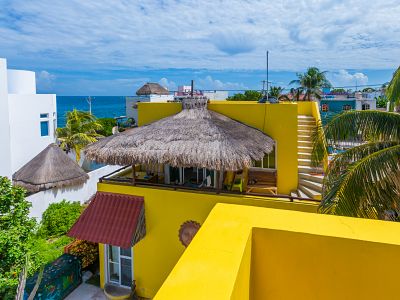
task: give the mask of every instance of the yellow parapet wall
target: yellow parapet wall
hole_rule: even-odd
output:
[[[312,115],[312,106],[315,102],[307,102],[299,104],[295,103],[263,104],[245,101],[211,101],[208,107],[209,109],[225,115],[233,119],[260,130],[275,140],[277,145],[277,186],[279,194],[290,194],[290,192],[297,189],[298,181],[297,121],[297,117],[299,113],[298,105],[305,106],[303,110]],[[178,113],[181,109],[181,103],[138,103],[138,124],[141,126],[165,117]]]
[[[281,199],[240,195],[234,195],[198,192],[191,192],[169,189],[139,187],[106,183],[98,183],[98,191],[140,196],[144,197],[146,228],[147,233],[143,240],[134,246],[133,251],[134,276],[137,286],[137,290],[140,296],[150,298],[154,296],[170,272],[185,250],[178,237],[178,232],[182,224],[187,221],[195,221],[202,225],[210,212],[217,203],[224,203],[241,204],[244,209],[247,205],[312,212],[316,212],[317,208],[316,203],[301,201],[291,202],[287,199]],[[100,244],[100,259],[101,285],[104,286],[104,247]]]
[[[398,283],[397,273],[400,266],[400,259],[398,254],[400,250],[400,223],[316,214],[249,206],[217,204],[156,295],[155,300],[204,299],[241,299],[297,299],[395,299],[397,294],[396,287]]]

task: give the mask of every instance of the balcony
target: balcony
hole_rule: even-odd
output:
[[[142,165],[136,165],[134,173],[132,166],[125,166],[107,175],[100,178],[100,183],[126,185],[138,187],[202,193],[213,194],[243,195],[283,199],[292,202],[296,200],[318,203],[320,202],[317,200],[279,194],[277,192],[277,185],[276,170],[270,169],[264,169],[257,167],[251,168],[247,170],[236,172],[224,172],[222,179],[220,171],[196,168],[174,168],[165,165],[150,169]]]

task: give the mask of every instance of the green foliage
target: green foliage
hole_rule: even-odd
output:
[[[319,99],[321,98],[321,89],[324,87],[331,87],[331,83],[328,80],[325,75],[327,71],[321,71],[315,67],[309,67],[305,73],[298,73],[297,75],[298,79],[290,82],[290,84],[298,84],[305,92],[305,99],[310,101],[314,98]]]
[[[285,90],[281,87],[277,86],[271,86],[269,91],[268,93],[269,97],[275,98],[278,99],[281,97],[282,91]]]
[[[388,100],[386,96],[382,95],[383,96],[376,97],[376,103],[377,107],[382,108],[386,108],[387,106]]]
[[[243,93],[245,94],[239,93],[234,95],[227,98],[227,100],[232,101],[257,101],[261,99],[262,97],[262,93],[254,90],[248,90]]]
[[[390,103],[390,110],[393,111],[395,107],[400,105],[400,67],[399,67],[394,74],[388,86],[386,91],[386,95]]]
[[[103,136],[108,136],[112,135],[112,128],[118,124],[114,118],[100,118],[96,120],[101,126],[102,128],[98,130],[96,130],[97,133]]]
[[[332,89],[331,92],[332,93],[334,94],[335,93],[339,94],[344,93],[342,94],[346,93],[346,90],[342,88],[334,88],[336,89]]]
[[[80,154],[81,150],[89,144],[97,141],[98,138],[103,136],[96,132],[102,129],[101,125],[94,116],[87,112],[75,110],[66,113],[66,126],[63,128],[57,128],[57,139],[61,142],[61,146],[64,150],[69,151],[74,150],[76,157],[76,161],[79,162],[80,158]]]
[[[32,275],[40,269],[44,265],[48,263],[53,261],[61,255],[63,254],[63,250],[66,245],[70,243],[73,239],[66,236],[62,236],[58,238],[48,240],[35,234],[31,239],[28,244],[29,248],[29,265],[28,272],[29,276]]]
[[[25,263],[25,256],[28,250],[27,243],[35,227],[35,220],[28,217],[29,211],[31,204],[25,200],[25,191],[21,188],[12,186],[10,180],[5,177],[0,177],[0,299],[6,299],[7,295],[13,295],[18,281],[18,277],[21,270]]]
[[[375,89],[370,87],[367,87],[363,89],[362,92],[370,93],[371,92],[375,92],[376,90]]]
[[[80,215],[83,209],[79,202],[69,202],[65,200],[58,203],[54,203],[50,204],[43,214],[41,224],[39,231],[40,236],[42,236],[46,238],[55,236],[59,236],[65,234],[71,227],[75,222]]]
[[[326,213],[349,216],[397,220],[395,211],[399,211],[400,205],[400,114],[377,111],[349,111],[336,116],[324,127],[324,135],[314,135],[313,161],[314,165],[324,158],[323,152],[328,147],[343,141],[357,141],[361,144],[346,151],[335,155],[334,159],[330,162],[324,181],[324,186],[320,211]]]

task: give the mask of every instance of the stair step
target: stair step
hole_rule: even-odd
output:
[[[321,193],[317,192],[302,185],[299,185],[299,190],[305,194],[310,198],[315,199],[321,199]]]
[[[311,135],[298,135],[298,141],[307,141],[311,142],[312,140],[312,139]]]
[[[311,136],[312,130],[310,129],[298,129],[298,135]]]
[[[303,198],[311,198],[299,189],[297,191],[298,197]]]
[[[304,173],[299,173],[299,179],[303,179],[314,182],[322,184],[323,182],[324,176],[322,175],[315,175]]]
[[[312,142],[310,141],[306,141],[298,140],[298,146],[303,147],[311,147],[312,149]]]
[[[298,129],[311,130],[315,127],[313,124],[298,124]]]
[[[312,120],[306,119],[298,119],[298,124],[301,125],[315,125],[315,121],[313,118]]]
[[[311,151],[309,152],[298,152],[298,158],[301,159],[311,159],[312,154]]]
[[[305,119],[310,120],[308,119],[314,120],[314,117],[306,115],[298,115],[298,119],[302,119],[303,120]]]
[[[309,180],[301,179],[299,181],[299,185],[301,185],[307,187],[307,188],[320,194],[322,193],[322,185],[321,183],[317,183]]]
[[[311,146],[298,146],[298,152],[301,153],[311,153],[313,149]]]
[[[309,174],[312,173],[317,173],[321,174],[323,173],[323,169],[319,167],[303,166],[299,165],[298,167],[298,171],[301,173],[305,173]]]
[[[311,166],[311,159],[304,159],[300,158],[299,160],[298,158],[298,165],[301,166]]]
[[[292,191],[290,194],[290,196],[294,197],[298,197],[298,195],[296,191]]]

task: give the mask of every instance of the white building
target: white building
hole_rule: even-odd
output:
[[[376,92],[366,93],[356,92],[355,95],[355,109],[358,110],[376,110],[376,99],[380,94],[380,92]]]
[[[11,178],[12,174],[24,165],[50,144],[55,142],[56,116],[56,95],[50,94],[36,94],[36,84],[35,73],[30,71],[16,70],[7,69],[7,64],[6,59],[0,58],[0,140],[2,144],[0,148],[0,176],[6,176]]]
[[[168,102],[174,100],[174,96],[170,94],[168,90],[157,83],[145,83],[141,88],[136,91],[137,96],[126,97],[126,116],[129,118],[133,118],[137,124],[138,118],[137,110],[134,105],[139,102]]]

